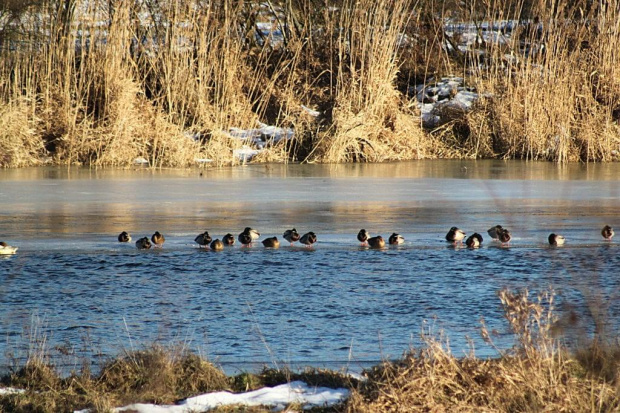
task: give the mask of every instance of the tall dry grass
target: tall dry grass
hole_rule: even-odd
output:
[[[613,160],[620,144],[620,78],[618,70],[620,63],[620,10],[605,2],[578,1],[568,2],[516,2],[512,14],[507,6],[510,2],[498,2],[485,13],[483,20],[493,23],[506,19],[519,20],[525,14],[530,18],[514,29],[509,36],[498,36],[484,45],[489,60],[483,65],[477,60],[470,66],[472,81],[488,96],[481,101],[476,113],[467,115],[467,123],[471,137],[467,144],[482,144],[481,156],[499,156],[504,158],[553,160],[557,162]]]
[[[334,102],[331,112],[331,126],[320,136],[316,149],[318,159],[325,162],[378,161],[422,158],[430,155],[429,138],[425,136],[421,128],[416,108],[397,90],[396,83],[400,63],[399,59],[400,49],[413,46],[405,35],[407,26],[413,23],[412,2],[408,0],[397,0],[381,2],[365,0],[343,2],[341,8],[333,12],[327,22],[329,32],[334,34],[334,54],[332,63],[334,78],[332,91]]]
[[[294,129],[296,138],[271,146],[256,159],[263,161],[361,162],[433,157],[490,157],[558,160],[614,160],[619,149],[620,89],[619,73],[620,11],[610,3],[581,0],[561,3],[518,0],[451,2],[428,0],[353,1],[299,0],[260,2],[215,1],[134,2],[126,0],[45,0],[0,3],[0,111],[4,123],[9,123],[0,142],[1,166],[35,165],[51,159],[54,163],[129,166],[137,158],[145,158],[151,166],[190,166],[207,157],[217,166],[239,162],[232,152],[248,142],[229,136],[230,128],[253,129],[260,122]],[[444,112],[447,121],[435,130],[423,130],[411,88],[448,74],[463,76],[482,96],[473,111]],[[478,37],[475,47],[464,51],[457,47],[463,34],[447,31],[446,22],[473,22]],[[485,36],[485,26],[510,20],[521,23],[494,36]],[[302,106],[319,110],[319,117],[311,116]]]

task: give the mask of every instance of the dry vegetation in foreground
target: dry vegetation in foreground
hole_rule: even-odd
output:
[[[170,404],[180,399],[211,391],[224,390],[239,392],[300,380],[312,385],[351,389],[351,398],[341,405],[312,411],[333,412],[483,411],[504,412],[561,411],[576,412],[587,411],[608,412],[620,410],[619,363],[618,344],[608,344],[599,336],[586,348],[571,353],[552,334],[558,325],[553,306],[553,292],[547,292],[532,301],[527,291],[516,293],[504,289],[499,295],[508,324],[517,344],[511,351],[500,351],[501,356],[494,359],[480,359],[473,355],[463,358],[454,357],[442,342],[427,335],[425,347],[418,351],[410,351],[397,361],[384,363],[365,372],[366,381],[359,381],[338,372],[311,369],[301,372],[267,369],[257,374],[246,373],[228,378],[212,364],[183,349],[153,346],[144,350],[130,352],[103,365],[99,373],[93,376],[88,369],[63,379],[40,353],[3,380],[5,385],[26,389],[26,393],[0,396],[0,411],[21,412],[53,412],[89,408],[101,413],[134,402]],[[267,408],[223,407],[217,411],[236,411],[267,412]],[[483,338],[491,340],[483,324],[482,332]]]
[[[364,162],[441,157],[546,159],[556,161],[612,161],[620,149],[620,11],[613,2],[582,0],[555,2],[520,0],[441,2],[430,0],[342,0],[220,1],[31,0],[0,2],[0,166],[17,167],[44,163],[128,166],[141,156],[153,167],[195,165],[197,159],[210,158],[215,166],[240,162],[231,151],[243,144],[226,133],[232,128],[254,128],[258,122],[295,129],[295,137],[261,153],[257,161]],[[443,113],[446,122],[430,131],[423,128],[411,87],[449,74],[460,75],[483,96],[472,112]],[[473,22],[478,30],[477,46],[468,50],[457,49],[460,33],[445,30],[447,22]],[[485,36],[482,22],[492,24],[510,19],[520,21],[509,36]],[[315,119],[301,105],[318,109],[322,114]],[[271,22],[271,27],[257,27],[257,22]],[[279,30],[282,36],[271,36],[270,30]]]

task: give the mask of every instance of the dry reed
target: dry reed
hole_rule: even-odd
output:
[[[369,371],[367,381],[354,391],[347,407],[348,412],[471,411],[513,412],[518,411],[616,411],[620,406],[617,384],[605,380],[599,376],[584,374],[584,368],[573,358],[569,357],[564,348],[549,333],[554,320],[553,295],[548,293],[534,301],[530,300],[527,291],[517,294],[501,290],[500,295],[506,317],[518,344],[513,352],[504,354],[501,358],[484,360],[471,355],[460,359],[453,356],[443,341],[432,336],[425,336],[425,347],[417,352],[410,352],[397,362],[387,362]],[[483,337],[489,339],[489,333],[483,328]]]
[[[386,2],[310,0],[258,2],[216,1],[133,2],[126,0],[44,0],[37,2],[8,2],[0,6],[0,111],[4,127],[0,141],[0,165],[7,167],[36,165],[51,159],[54,163],[102,166],[130,166],[136,158],[145,158],[151,167],[191,166],[208,157],[214,166],[240,162],[232,152],[247,143],[229,134],[230,128],[251,129],[261,122],[294,129],[295,138],[261,154],[257,161],[363,162],[438,157],[489,157],[581,161],[615,160],[620,149],[620,39],[620,11],[611,3],[580,0],[556,4],[519,0],[455,2],[392,0]],[[441,113],[448,120],[435,130],[424,130],[411,88],[448,74],[459,74],[483,96],[472,111]],[[475,28],[477,40],[468,51],[458,47],[464,34],[447,30],[446,23],[468,22]],[[517,22],[493,35],[484,28],[508,21]],[[310,116],[301,105],[319,110],[319,117]]]

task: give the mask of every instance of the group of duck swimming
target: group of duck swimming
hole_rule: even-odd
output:
[[[235,244],[235,238],[230,232],[221,239],[212,239],[207,230],[195,237],[194,241],[201,247],[208,248],[215,251],[221,251],[226,246],[231,246]],[[298,241],[309,248],[318,240],[316,234],[312,231],[301,236],[294,227],[283,232],[283,238],[292,245]],[[376,249],[384,248],[387,244],[381,235],[371,237],[369,232],[362,228],[356,236],[361,245]],[[495,225],[487,230],[488,235],[494,240],[500,241],[502,245],[510,243],[512,237],[510,231],[500,225]],[[150,249],[153,244],[157,247],[162,247],[166,238],[158,232],[154,232],[149,242],[149,237],[140,238],[136,243],[137,249]],[[249,246],[260,237],[260,232],[247,226],[237,237],[242,246]],[[466,233],[457,227],[452,227],[445,236],[446,240],[454,244],[461,243],[465,239]],[[478,233],[474,233],[465,240],[465,244],[471,248],[479,248],[483,241],[483,237]],[[565,244],[565,237],[559,234],[551,233],[548,238],[549,244],[558,246]],[[260,241],[266,248],[279,248],[280,244],[279,239],[275,236]],[[399,245],[405,242],[404,237],[397,233],[393,233],[388,239],[389,245]],[[604,239],[609,240],[614,236],[614,230],[607,225],[600,231]],[[124,230],[118,237],[118,242],[131,242],[131,236]]]
[[[512,238],[510,231],[500,225],[495,225],[487,230],[487,232],[492,239],[501,241],[502,245],[509,243]],[[452,227],[446,235],[446,240],[455,244],[462,242],[466,235],[463,231],[456,227]],[[468,247],[473,248],[479,247],[483,241],[482,237],[479,233],[475,233],[468,237],[465,242]],[[559,234],[551,233],[548,238],[549,245],[559,246],[565,244],[565,237]],[[602,237],[609,242],[615,234],[613,228],[606,224],[601,231]]]
[[[231,233],[227,233],[222,239],[213,239],[206,231],[195,237],[194,241],[201,247],[208,248],[215,251],[222,251],[225,246],[231,246],[235,244],[235,238]],[[296,241],[310,248],[318,240],[315,232],[308,232],[301,236],[294,227],[283,232],[283,238],[293,246]],[[371,237],[367,229],[361,229],[356,236],[361,245],[376,249],[384,248],[386,244],[381,235]],[[164,235],[157,231],[150,238],[144,237],[137,240],[135,245],[139,249],[149,249],[153,246],[162,247],[165,241]],[[486,231],[493,240],[499,240],[503,245],[509,243],[512,238],[510,231],[500,225],[495,225]],[[257,230],[247,227],[236,237],[243,246],[249,246],[262,235]],[[446,240],[454,244],[461,243],[465,239],[466,233],[457,227],[452,227],[445,236]],[[477,248],[482,244],[483,238],[479,233],[475,233],[466,239],[465,244],[471,248]],[[549,245],[559,246],[565,244],[565,237],[559,234],[551,233],[548,238]],[[0,242],[0,255],[6,255],[15,254],[18,248],[9,245],[5,242]],[[275,236],[260,241],[266,248],[279,248],[280,244],[279,239]],[[601,231],[601,236],[609,242],[615,234],[611,226],[605,225]],[[404,237],[397,233],[393,233],[388,239],[389,245],[399,245],[404,243]],[[118,241],[122,243],[129,243],[133,239],[128,232],[124,231],[118,235]]]
[[[223,250],[225,246],[231,246],[235,244],[235,237],[230,233],[225,234],[222,239],[212,239],[207,230],[195,237],[194,241],[201,247],[208,248],[215,251],[219,251]],[[314,232],[310,232],[300,235],[295,228],[284,231],[283,238],[292,244],[298,241],[310,248],[316,242],[318,238]],[[150,249],[153,245],[156,247],[162,247],[165,241],[165,236],[157,231],[152,235],[150,240],[146,237],[141,238],[136,241],[136,247],[139,249]],[[253,242],[259,238],[261,234],[257,230],[247,227],[237,237],[238,241],[244,246],[251,246]],[[275,236],[263,240],[262,243],[266,248],[279,248],[280,244],[279,239]],[[132,240],[131,235],[124,231],[118,235],[118,242],[128,243]]]

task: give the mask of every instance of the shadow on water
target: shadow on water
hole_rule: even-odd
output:
[[[365,366],[386,357],[397,357],[410,346],[419,345],[419,332],[426,321],[446,331],[456,355],[468,352],[470,336],[480,356],[497,354],[478,338],[478,320],[483,316],[489,329],[499,333],[493,340],[505,349],[512,345],[495,292],[504,287],[541,290],[551,286],[560,294],[558,304],[565,314],[579,313],[563,325],[566,331],[592,333],[591,321],[601,310],[610,321],[618,316],[618,247],[601,239],[600,227],[614,223],[618,206],[618,164],[556,166],[548,163],[488,161],[422,161],[371,165],[260,165],[208,170],[143,170],[25,169],[0,171],[0,232],[3,238],[21,248],[16,256],[0,258],[0,326],[3,336],[0,352],[24,353],[32,343],[24,343],[24,330],[34,324],[50,345],[76,356],[112,355],[137,343],[182,341],[230,369],[277,361],[318,366]],[[260,229],[262,236],[279,236],[288,228],[316,232],[320,240],[314,248],[291,247],[283,240],[279,250],[265,250],[260,243],[250,248],[233,247],[217,253],[198,249],[192,239],[204,229],[220,239],[227,231],[237,235],[246,225]],[[378,250],[362,249],[355,237],[361,227],[386,238],[394,231],[406,237],[405,245]],[[116,235],[125,229],[136,239],[159,230],[168,238],[163,249],[143,251],[116,242]],[[468,233],[479,232],[485,237],[482,248],[474,250],[445,243],[444,235],[453,224]],[[510,228],[514,236],[508,247],[489,240],[485,229],[498,223]],[[564,247],[549,247],[547,237],[550,232],[562,233],[568,240]]]

